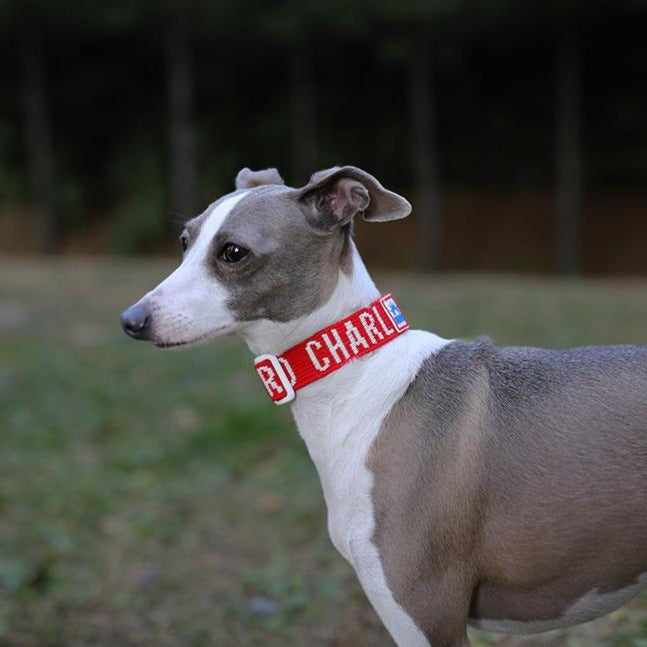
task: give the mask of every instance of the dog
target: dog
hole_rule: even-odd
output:
[[[303,188],[289,188],[275,169],[239,172],[234,190],[187,223],[181,237],[184,258],[177,270],[120,316],[126,334],[164,348],[189,346],[237,332],[256,356],[255,367],[272,401],[291,404],[294,418],[320,476],[327,507],[329,534],[336,548],[354,568],[365,593],[399,647],[468,647],[467,625],[502,633],[535,633],[593,620],[625,603],[647,585],[647,346],[586,347],[561,351],[494,346],[487,338],[468,343],[410,329],[393,296],[380,294],[362,262],[352,238],[353,219],[360,214],[370,223],[407,217],[412,208],[406,199],[384,188],[376,178],[354,166],[342,166],[315,173]]]

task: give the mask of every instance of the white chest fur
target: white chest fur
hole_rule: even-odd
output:
[[[377,549],[373,543],[374,519],[372,500],[373,475],[366,466],[368,453],[386,415],[402,396],[426,358],[448,342],[424,331],[410,331],[375,352],[299,392],[292,408],[296,423],[319,473],[328,510],[329,533],[335,546],[354,568],[369,599],[399,645],[426,646],[428,642],[415,624],[394,599],[386,581]]]

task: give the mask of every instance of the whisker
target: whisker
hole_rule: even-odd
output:
[[[184,226],[186,222],[189,218],[185,216],[184,215],[173,211],[169,211],[168,214],[173,217],[173,223],[176,225],[180,226]]]

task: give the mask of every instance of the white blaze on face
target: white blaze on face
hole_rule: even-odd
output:
[[[243,192],[227,198],[217,205],[206,218],[201,228],[197,239],[192,243],[181,264],[169,277],[141,300],[147,301],[151,309],[153,342],[163,345],[181,345],[201,341],[215,335],[231,332],[237,324],[236,319],[227,307],[228,291],[210,272],[207,263],[207,254],[214,237],[233,208],[248,192]]]

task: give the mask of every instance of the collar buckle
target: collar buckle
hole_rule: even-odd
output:
[[[272,354],[264,354],[255,358],[254,365],[257,372],[270,397],[275,404],[280,405],[290,402],[295,399],[295,392],[291,381],[279,358]]]

